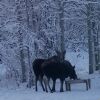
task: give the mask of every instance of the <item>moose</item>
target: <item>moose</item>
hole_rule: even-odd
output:
[[[60,92],[63,92],[63,85],[65,78],[71,77],[69,78],[72,79],[77,79],[77,76],[75,70],[75,66],[73,66],[69,63],[71,62],[65,61],[65,63],[63,62],[51,62],[46,64],[42,64],[42,69],[43,73],[47,78],[48,81],[50,80],[50,77],[53,81],[53,85],[52,89],[50,88],[49,83],[49,81],[48,84],[48,86],[51,92],[55,92],[55,89],[56,79],[60,79],[61,87],[60,88]],[[47,88],[48,87],[45,87],[46,91],[48,91]]]
[[[33,66],[33,70],[35,75],[35,87],[36,85],[35,89],[37,92],[37,81],[40,81],[43,91],[45,91],[45,89],[43,85],[43,81],[42,83],[44,74],[41,66],[45,61],[46,65],[49,61],[49,63],[52,62],[56,62],[60,61],[59,57],[55,55],[50,58],[48,59],[35,59],[32,65]]]
[[[61,85],[60,92],[63,92],[63,83],[65,79],[65,78],[69,77],[73,79],[77,79],[77,76],[74,68],[69,61],[64,60],[62,63],[60,56],[61,56],[61,53],[57,52],[56,51],[57,55],[52,56],[51,58],[45,59],[35,59],[32,64],[34,73],[36,77],[35,78],[35,89],[37,92],[37,81],[40,81],[43,91],[44,91],[48,92],[47,87],[48,84],[48,86],[51,92],[55,92],[55,86],[57,77],[59,80],[60,78]],[[45,89],[43,83],[43,77],[46,76],[48,82],[46,83],[49,83],[46,85],[45,83]],[[49,81],[51,78],[53,81],[53,85],[52,89],[50,88]]]

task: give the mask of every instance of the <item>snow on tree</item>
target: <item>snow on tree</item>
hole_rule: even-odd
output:
[[[88,52],[88,42],[89,44],[89,53],[91,60],[90,58],[90,73],[91,73],[100,66],[100,34],[99,36],[100,30],[100,3],[96,0],[95,1],[89,0],[1,0],[0,3],[0,53],[3,63],[4,63],[8,66],[6,70],[7,70],[7,75],[14,79],[18,84],[21,82],[28,82],[28,86],[31,87],[32,77],[32,63],[35,58],[47,58],[55,54],[55,50],[59,50],[60,52],[64,52],[66,49],[74,51],[78,50],[83,49]],[[64,58],[64,54],[62,58],[63,60]],[[96,62],[96,68],[94,67]],[[90,4],[90,9],[89,7]]]

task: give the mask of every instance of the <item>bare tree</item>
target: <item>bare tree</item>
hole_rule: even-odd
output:
[[[26,70],[24,58],[23,45],[23,34],[21,26],[22,28],[23,19],[24,21],[23,14],[24,13],[20,13],[24,11],[23,10],[22,6],[24,2],[25,1],[16,1],[16,8],[17,16],[17,20],[19,24],[18,34],[19,42],[20,58],[21,68],[22,72],[22,76],[21,80],[22,82],[26,82]]]
[[[94,69],[94,58],[93,51],[94,53],[93,46],[93,42],[94,44],[92,37],[91,24],[91,16],[90,18],[91,14],[91,6],[90,2],[87,6],[87,22],[88,36],[88,40],[89,54],[89,72],[90,74],[93,73]]]
[[[61,4],[61,1],[59,1],[59,18],[60,32],[60,46],[61,56],[61,60],[62,62],[65,58],[65,44],[64,39],[65,41],[64,34],[64,29],[65,31],[64,26],[64,4],[65,3]]]

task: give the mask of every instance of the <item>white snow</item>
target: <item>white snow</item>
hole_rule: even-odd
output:
[[[97,77],[97,74],[95,78],[91,80],[92,86],[90,90],[86,91],[86,89],[85,84],[73,84],[72,87],[72,91],[70,92],[64,91],[66,92],[61,93],[58,91],[54,93],[49,93],[51,92],[47,93],[41,91],[43,90],[39,89],[38,93],[37,91],[36,93],[34,89],[23,88],[11,89],[0,88],[0,100],[100,100],[100,77]]]
[[[64,92],[60,93],[59,91],[60,87],[59,81],[57,81],[56,91],[57,90],[55,93],[53,93],[48,92],[48,93],[42,91],[42,89],[39,83],[38,82],[39,89],[38,87],[38,92],[35,91],[34,87],[33,87],[30,89],[25,87],[25,85],[23,85],[19,87],[11,87],[6,85],[7,83],[7,82],[6,80],[6,84],[3,84],[2,80],[0,83],[0,100],[100,100],[100,74],[97,72],[91,75],[88,75],[88,53],[86,53],[82,51],[82,52],[78,53],[80,52],[72,53],[74,52],[68,52],[66,55],[66,59],[67,59],[74,65],[76,65],[76,70],[78,74],[82,79],[83,75],[85,79],[86,78],[90,77],[91,79],[91,90],[90,88],[87,92],[86,87],[84,83],[78,84],[72,84],[71,91],[66,91],[64,86]]]
[[[72,52],[68,51],[66,53],[66,60],[70,61],[72,65],[75,65],[75,69],[79,77],[84,78],[87,76],[90,77],[88,75],[89,69],[88,65],[89,67],[89,57],[88,52],[84,52],[83,50],[77,50],[76,52]]]

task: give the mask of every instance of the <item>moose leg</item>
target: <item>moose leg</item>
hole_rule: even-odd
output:
[[[47,81],[45,83],[47,84],[45,86],[47,91],[47,87],[46,86],[48,85],[50,91],[52,92],[52,90],[49,83],[50,79],[51,78],[47,77]]]
[[[48,80],[48,86],[50,90],[51,92],[52,90],[49,83],[50,79],[49,77]]]
[[[62,78],[60,81],[61,83],[60,92],[63,92],[63,84],[64,80]]]
[[[43,91],[45,91],[45,89],[43,85],[43,77],[40,77],[40,81]]]
[[[56,79],[53,79],[53,84],[52,91],[50,92],[55,92],[55,89]]]
[[[47,92],[48,92],[47,85],[47,80],[44,80],[45,90]]]
[[[38,78],[36,76],[35,83],[35,89],[37,92],[37,84]]]
[[[48,84],[48,78],[44,76],[43,79],[43,80],[45,87],[46,92],[48,92],[47,86]]]

